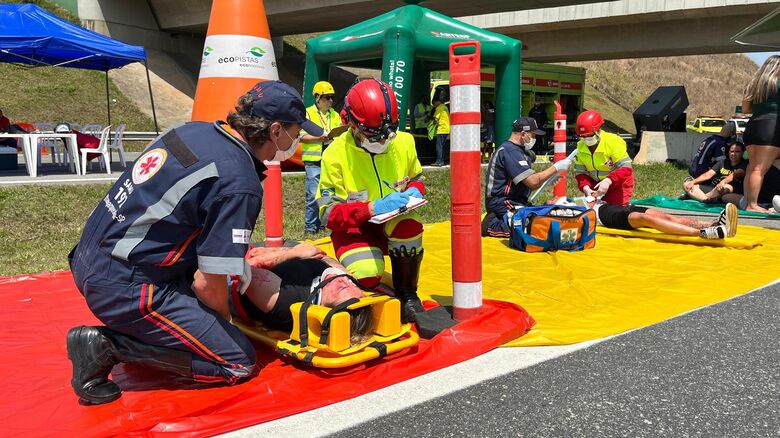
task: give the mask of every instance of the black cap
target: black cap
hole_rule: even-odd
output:
[[[540,130],[538,126],[536,120],[530,117],[522,117],[512,122],[512,132],[532,132],[538,135],[544,135],[546,131]]]
[[[289,85],[281,81],[264,81],[256,84],[249,92],[252,97],[252,108],[249,114],[254,117],[261,117],[270,121],[276,121],[300,124],[307,133],[314,136],[320,136],[324,133],[323,129],[306,118],[306,111],[302,99],[299,93]]]

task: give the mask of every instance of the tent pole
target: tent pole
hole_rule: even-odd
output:
[[[147,64],[145,60],[144,65],[146,70],[146,74],[152,110],[154,123],[156,134],[160,135],[159,134],[159,130],[154,101],[151,84],[149,70]]]
[[[110,104],[109,83],[108,70],[106,70],[105,73],[106,98],[107,105],[108,125],[111,125],[111,115]]]

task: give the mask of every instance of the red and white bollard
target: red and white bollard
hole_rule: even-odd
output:
[[[265,242],[265,247],[278,247],[283,246],[283,224],[282,189],[282,178],[280,162],[276,161],[267,161],[263,163],[267,166],[266,177],[263,183],[263,195],[265,222],[265,233],[266,237]]]
[[[566,116],[562,113],[560,103],[555,101],[556,110],[554,116],[554,162],[560,161],[566,158]],[[554,196],[556,200],[566,196],[566,171],[562,171],[560,174],[560,178],[554,188]]]
[[[480,313],[482,306],[482,269],[481,244],[480,165],[481,161],[480,142],[480,44],[476,41],[451,43],[449,58],[450,74],[451,136],[451,231],[452,253],[453,303],[453,319],[463,321]],[[473,47],[473,53],[455,55],[456,49]]]

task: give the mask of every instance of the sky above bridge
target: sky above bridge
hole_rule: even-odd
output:
[[[769,56],[776,55],[780,55],[780,52],[760,52],[756,53],[751,53],[745,54],[760,66]]]

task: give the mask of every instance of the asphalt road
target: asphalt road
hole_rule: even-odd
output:
[[[500,348],[462,363],[336,404],[229,433],[233,437],[265,436],[282,437],[442,437],[455,436],[632,437],[637,436],[780,437],[780,344],[776,338],[780,330],[780,281],[756,291],[651,326],[609,338],[569,346]]]
[[[703,436],[780,437],[780,319],[780,285],[776,285],[602,342],[585,349],[553,359],[363,423],[333,434],[338,437],[481,436],[554,436],[577,437],[612,436]]]

